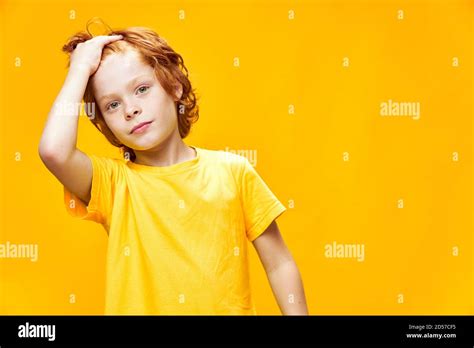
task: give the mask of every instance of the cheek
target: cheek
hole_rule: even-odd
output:
[[[104,121],[109,128],[112,129],[114,127],[113,120],[108,117],[103,117]],[[104,115],[103,113],[102,115]]]
[[[175,107],[175,103],[171,97],[163,90],[155,90],[153,94],[152,92],[147,99],[146,102],[147,107],[152,109],[159,114],[163,114],[168,115],[173,113]]]
[[[122,125],[118,122],[112,118],[108,117],[107,120],[105,117],[104,119],[107,125],[111,131],[115,134],[123,132],[123,125]]]
[[[155,118],[156,119],[168,123],[174,119],[174,107],[173,103],[170,104],[169,102],[165,101],[159,102],[161,103],[156,103],[156,101],[151,101],[146,104],[144,111],[146,113],[147,111],[151,113]]]

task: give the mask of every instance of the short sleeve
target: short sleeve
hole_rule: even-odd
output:
[[[241,188],[241,196],[246,229],[247,237],[251,242],[261,235],[271,223],[275,219],[283,213],[286,209],[265,183],[248,160],[244,157],[242,161]]]
[[[91,198],[87,207],[84,202],[64,186],[64,203],[69,214],[74,217],[84,220],[88,220],[109,226],[109,218],[112,208],[114,188],[114,177],[116,176],[117,166],[116,160],[110,158],[97,156],[90,154],[86,154],[90,159],[92,163],[93,173],[91,189]]]

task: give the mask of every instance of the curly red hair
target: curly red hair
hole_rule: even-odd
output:
[[[175,52],[162,37],[152,30],[144,27],[131,27],[124,29],[110,31],[109,35],[122,35],[123,39],[109,44],[103,48],[101,60],[112,53],[123,52],[132,48],[138,51],[143,61],[153,67],[158,80],[166,92],[175,99],[177,83],[181,84],[182,88],[181,98],[175,102],[177,112],[179,133],[182,139],[189,134],[191,127],[199,118],[199,109],[195,92],[188,77],[188,71],[180,54]],[[112,145],[120,148],[125,158],[134,161],[136,157],[134,151],[121,143],[108,127],[98,107],[92,112],[86,108],[86,112],[94,126],[103,134]],[[63,46],[62,51],[70,55],[79,43],[92,39],[92,34],[82,31],[77,33],[68,39],[67,43]],[[83,98],[85,103],[97,105],[93,93],[91,79],[89,79]]]

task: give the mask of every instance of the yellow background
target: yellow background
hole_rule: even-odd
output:
[[[302,273],[310,314],[473,314],[472,126],[473,1],[101,1],[2,1],[1,5],[0,164],[0,243],[39,244],[39,261],[0,258],[0,314],[101,314],[103,309],[106,233],[100,225],[70,218],[63,204],[63,186],[49,173],[36,152],[48,113],[66,75],[66,57],[60,49],[70,35],[84,28],[88,19],[99,15],[113,28],[145,26],[155,29],[183,57],[200,100],[200,118],[186,142],[203,148],[257,150],[257,170],[288,210],[278,220],[280,229]],[[258,314],[280,314],[256,252],[250,244],[252,286]],[[121,156],[84,116],[79,121],[78,147],[85,152],[117,157]],[[386,100],[420,102],[421,118],[380,116],[380,103]],[[365,244],[365,260],[325,258],[324,246],[333,242]],[[16,57],[21,58],[21,66],[15,66]],[[453,161],[453,152],[458,152],[459,160]],[[404,207],[398,208],[398,199],[403,199]],[[237,56],[241,66],[233,65]],[[342,65],[346,56],[350,66]],[[460,65],[453,66],[455,56]]]

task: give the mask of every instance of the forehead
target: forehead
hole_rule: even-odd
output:
[[[130,80],[137,76],[144,75],[154,76],[154,70],[150,65],[145,63],[138,52],[134,50],[128,50],[123,52],[113,53],[104,58],[92,78],[92,84],[96,92],[105,93],[113,92],[118,88],[125,86]]]

